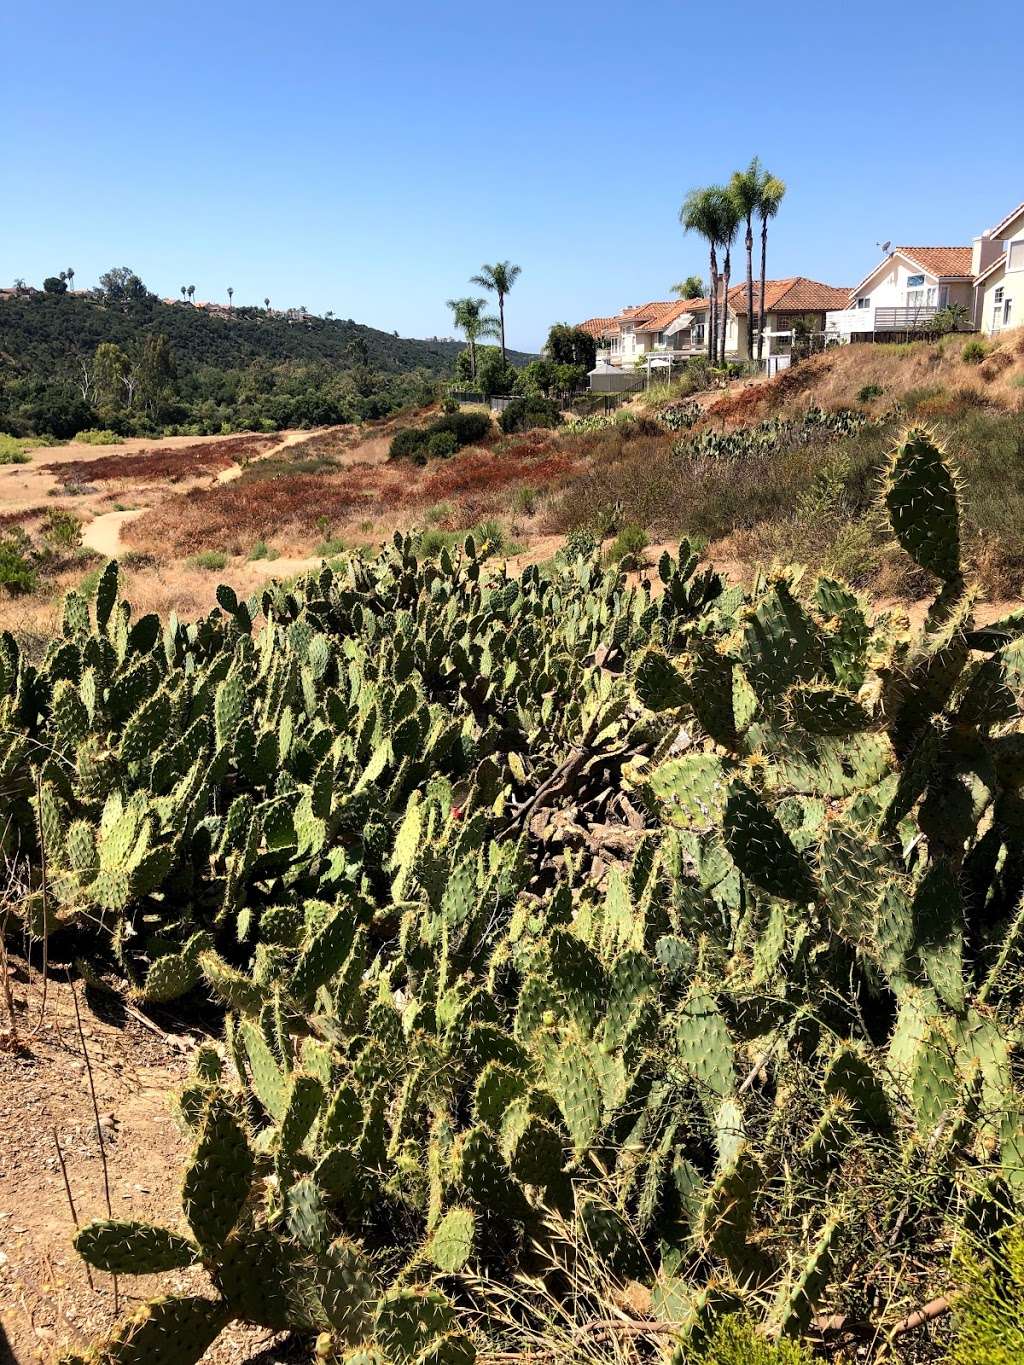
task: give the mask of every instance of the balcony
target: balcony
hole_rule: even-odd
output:
[[[927,332],[931,330],[934,317],[941,309],[935,305],[914,305],[891,307],[858,308],[827,312],[826,317],[826,334],[845,341],[853,335],[867,335],[885,333]]]

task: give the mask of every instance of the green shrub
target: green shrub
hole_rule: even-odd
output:
[[[433,422],[427,429],[428,435],[444,432],[450,432],[456,437],[458,448],[479,442],[491,436],[493,432],[493,425],[489,413],[478,411],[460,411],[446,415]]]
[[[450,520],[454,514],[454,509],[451,503],[442,502],[429,507],[424,515],[428,525],[437,526],[444,521]]]
[[[636,524],[627,524],[619,532],[607,553],[608,563],[617,564],[623,571],[635,571],[642,567],[644,560],[644,553],[649,543],[649,539],[644,529]]]
[[[404,428],[397,432],[390,443],[389,452],[389,459],[413,458],[422,454],[422,450],[429,438],[426,428]]]
[[[9,464],[22,464],[30,462],[30,457],[26,452],[25,447],[27,443],[22,439],[11,436],[5,433],[0,433],[0,465]]]
[[[561,412],[557,402],[538,396],[528,396],[515,399],[504,408],[498,419],[502,432],[506,434],[518,433],[536,428],[554,428],[561,424]]]
[[[270,547],[264,540],[259,540],[253,547],[249,555],[250,561],[261,560],[266,560],[271,561],[278,558],[278,552]]]
[[[219,571],[224,568],[227,562],[227,555],[219,551],[208,550],[199,553],[192,557],[190,562],[193,567],[205,570]]]
[[[119,444],[123,443],[124,437],[109,429],[87,429],[77,433],[74,438],[74,442],[100,446]]]
[[[979,339],[975,338],[965,342],[961,352],[961,358],[966,363],[977,364],[984,360],[988,349],[984,342]]]
[[[0,587],[13,596],[28,594],[35,590],[38,584],[38,574],[31,558],[30,543],[24,532],[17,531],[0,537]]]
[[[539,498],[538,490],[530,485],[520,485],[514,489],[510,501],[512,512],[529,518],[536,514]]]
[[[344,538],[335,536],[329,538],[316,546],[315,555],[320,558],[329,559],[347,552],[348,546]]]
[[[81,542],[82,523],[75,514],[61,509],[53,508],[48,510],[45,524],[42,533],[45,538],[53,544],[65,548],[76,548]]]
[[[442,399],[441,406],[442,412],[446,414],[452,414],[459,411],[459,403],[454,397],[447,395]]]
[[[426,447],[428,455],[435,458],[447,458],[456,453],[459,447],[458,440],[454,432],[447,430],[436,431],[429,437]]]
[[[883,395],[884,389],[876,383],[870,383],[863,386],[859,391],[857,395],[857,400],[862,403],[867,403]]]
[[[965,1257],[960,1264],[962,1289],[954,1308],[955,1338],[949,1358],[950,1365],[1019,1365],[1024,1358],[1024,1226],[1018,1225],[1002,1236],[999,1256],[994,1261],[977,1257]]]
[[[813,1365],[813,1358],[810,1352],[798,1343],[787,1340],[772,1343],[745,1317],[731,1315],[721,1318],[700,1354],[692,1358],[694,1365]]]

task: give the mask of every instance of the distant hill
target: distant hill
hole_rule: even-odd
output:
[[[397,375],[419,369],[438,375],[449,374],[463,343],[403,338],[350,320],[290,316],[247,307],[213,312],[183,303],[166,303],[153,297],[128,304],[113,304],[87,296],[37,294],[0,297],[0,362],[21,374],[36,374],[64,366],[70,356],[91,354],[99,343],[111,340],[126,349],[149,333],[166,334],[178,363],[190,368],[206,365],[229,370],[244,368],[259,360],[274,364],[291,361],[307,364],[325,362],[343,369],[354,365],[352,343],[365,343],[366,361],[373,369]],[[531,355],[509,351],[509,359],[518,366],[529,362]]]

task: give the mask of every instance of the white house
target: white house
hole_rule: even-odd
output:
[[[851,292],[845,307],[828,312],[825,320],[826,338],[836,341],[870,341],[878,337],[924,329],[939,310],[951,305],[962,305],[969,320],[974,317],[974,271],[972,267],[973,248],[969,246],[935,247],[908,247],[895,247]]]
[[[1015,208],[1002,221],[974,240],[973,263],[975,277],[973,322],[979,330],[994,334],[1010,327],[1024,325],[1024,202]]]

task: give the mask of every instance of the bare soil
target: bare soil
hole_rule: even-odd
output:
[[[82,1041],[83,1035],[95,1087],[113,1217],[160,1223],[184,1231],[178,1190],[190,1140],[174,1111],[173,1096],[186,1073],[199,1035],[183,1032],[170,1014],[149,1028],[123,1009],[118,997],[76,988],[83,1027],[79,1035],[70,985],[63,980],[49,979],[44,1007],[41,976],[21,962],[11,962],[17,1033],[12,1042],[4,1007],[0,1004],[0,1360],[23,1364],[50,1359],[62,1348],[80,1349],[109,1330],[118,1317],[161,1292],[211,1293],[204,1271],[197,1267],[155,1276],[119,1277],[116,1315],[112,1277],[93,1270],[92,1283],[70,1242],[75,1229],[58,1157],[58,1141],[80,1224],[107,1216],[103,1166]],[[232,1325],[203,1359],[214,1365],[251,1361],[275,1339],[268,1333]]]

